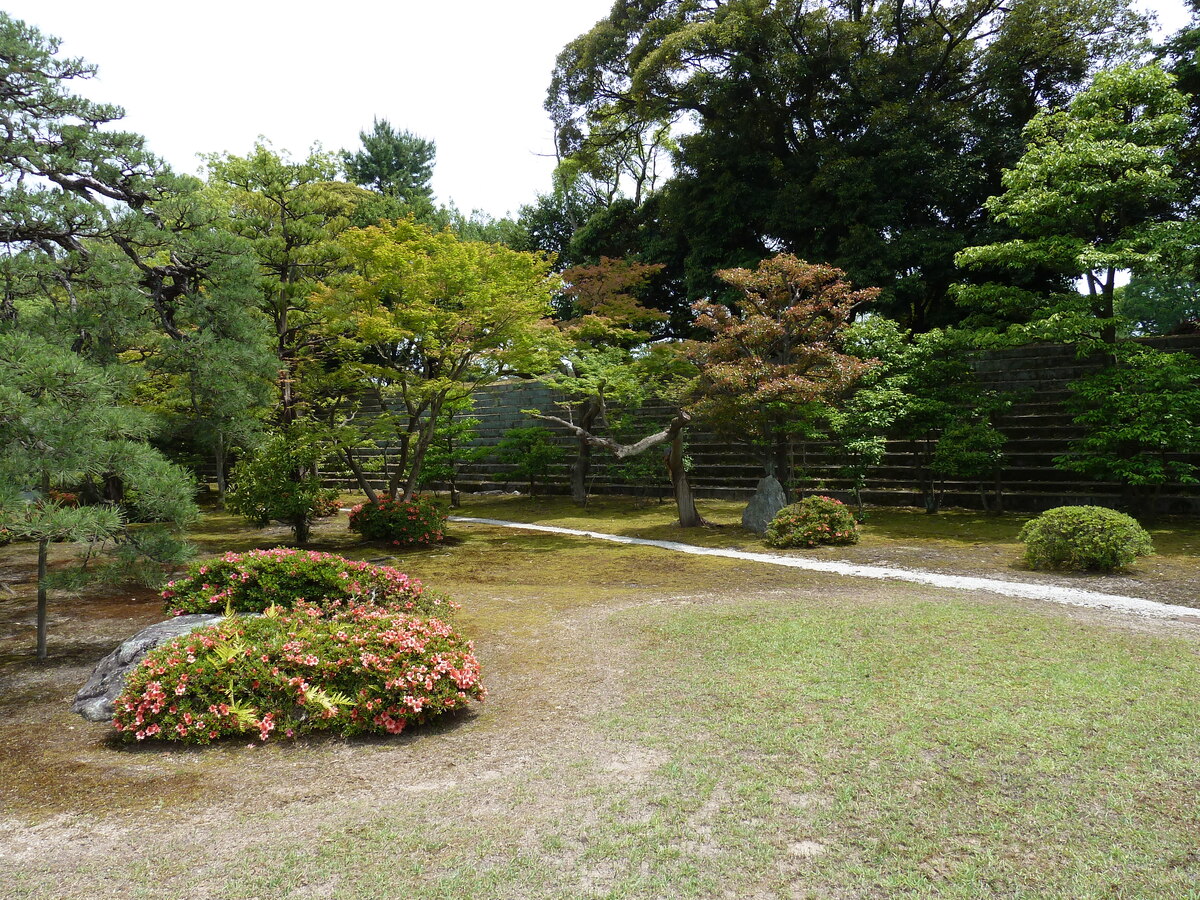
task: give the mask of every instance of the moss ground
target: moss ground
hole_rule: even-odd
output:
[[[381,898],[1200,897],[1200,626],[1142,621],[907,585],[886,584],[479,526],[455,526],[452,541],[433,550],[396,554],[395,564],[462,601],[460,624],[476,637],[491,697],[471,713],[389,739],[224,744],[206,750],[120,745],[104,725],[89,725],[68,712],[69,700],[100,655],[161,613],[151,592],[113,592],[54,600],[49,663],[34,664],[28,559],[21,547],[0,549],[9,596],[0,600],[0,897]],[[856,551],[868,559],[927,559],[931,568],[965,560],[1020,578],[1014,521],[887,512],[873,515]],[[567,504],[508,499],[470,502],[463,513],[735,546],[756,546],[736,525],[736,506],[712,504],[701,511],[724,526],[684,536],[670,524],[670,509],[604,501],[582,516]],[[234,517],[213,514],[195,536],[211,552],[283,543],[283,529],[248,530]],[[1167,525],[1156,534],[1165,561],[1193,573],[1196,529]],[[365,559],[394,554],[353,540],[342,519],[318,527],[316,546]]]

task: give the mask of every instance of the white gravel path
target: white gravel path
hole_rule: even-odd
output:
[[[979,577],[951,575],[918,570],[809,559],[801,557],[697,546],[678,542],[647,539],[560,527],[483,518],[451,516],[449,521],[511,528],[582,537],[632,545],[653,547],[696,555],[724,557],[853,577],[895,580],[960,590],[985,591],[1006,596],[1141,615],[1161,619],[1200,619],[1200,609],[1161,603],[1147,599],[1057,586]]]

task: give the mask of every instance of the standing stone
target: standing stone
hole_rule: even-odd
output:
[[[767,527],[781,509],[787,505],[787,497],[782,485],[774,475],[767,475],[758,482],[755,493],[742,515],[742,524],[744,528],[761,535],[766,533]]]
[[[128,639],[98,663],[89,680],[78,693],[72,705],[72,710],[90,721],[109,721],[113,718],[115,701],[123,689],[127,673],[136,667],[148,651],[174,638],[220,621],[224,616],[208,614],[180,615],[172,619],[149,626]]]

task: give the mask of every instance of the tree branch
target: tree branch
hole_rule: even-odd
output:
[[[632,444],[621,444],[610,438],[596,435],[560,417],[542,414],[532,414],[534,418],[558,424],[579,438],[593,446],[612,452],[619,460],[639,455],[649,449],[660,444],[672,441],[691,421],[691,415],[684,410],[680,410],[666,429],[643,438]]]

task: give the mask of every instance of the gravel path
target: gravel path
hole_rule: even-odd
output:
[[[731,558],[852,577],[896,580],[958,590],[985,591],[1001,595],[1166,619],[1200,620],[1200,611],[1194,608],[1162,603],[1142,598],[1057,586],[979,577],[952,575],[893,567],[873,566],[729,549],[703,547],[672,541],[654,540],[553,526],[514,522],[487,518],[452,516],[450,520],[456,522],[503,527],[590,538],[625,544],[654,547],[689,554]]]

